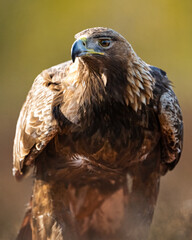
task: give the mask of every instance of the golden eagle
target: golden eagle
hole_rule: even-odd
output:
[[[77,34],[71,52],[72,60],[44,70],[35,80],[20,113],[16,129],[13,156],[13,173],[17,179],[21,179],[33,165],[34,179],[33,191],[29,206],[17,239],[28,239],[43,240],[47,239],[68,240],[142,240],[146,239],[153,215],[159,189],[160,176],[173,169],[179,160],[182,149],[183,124],[180,107],[166,74],[163,70],[149,65],[136,55],[133,49],[126,39],[112,29],[98,27],[85,30]]]

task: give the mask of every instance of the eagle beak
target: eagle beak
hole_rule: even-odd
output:
[[[83,39],[76,40],[72,46],[71,51],[71,55],[73,63],[74,62],[76,57],[78,57],[90,55],[96,54],[99,55],[104,55],[104,53],[102,52],[95,51],[94,49],[90,49],[86,48],[86,38],[81,38]]]

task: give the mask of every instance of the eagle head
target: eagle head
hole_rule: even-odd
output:
[[[87,81],[93,90],[93,85],[97,85],[99,92],[102,92],[102,99],[105,99],[104,94],[108,99],[112,99],[114,100],[130,106],[136,111],[142,108],[142,104],[147,104],[153,96],[152,92],[153,88],[154,80],[151,74],[149,65],[138,57],[131,46],[125,38],[115,31],[108,28],[99,27],[87,29],[75,35],[76,40],[72,46],[71,53],[72,60],[75,65],[77,57],[83,68],[79,72],[85,72],[84,68],[89,73],[88,80],[84,82],[86,85]],[[99,91],[101,87],[103,91]]]
[[[123,61],[127,58],[129,53],[128,48],[129,50],[129,45],[125,38],[118,33],[111,29],[100,27],[99,28],[95,28],[87,29],[75,35],[76,39],[77,39],[73,45],[72,48],[71,53],[73,62],[74,62],[76,57],[80,57],[86,61],[89,61],[89,59],[99,59],[104,62],[104,61],[109,60],[113,61],[116,59],[120,60],[118,61]]]

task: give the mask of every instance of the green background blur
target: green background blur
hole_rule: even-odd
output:
[[[118,0],[93,1],[87,0],[76,1],[54,0],[0,0],[0,108],[1,112],[0,139],[1,156],[0,163],[0,240],[14,239],[19,228],[25,209],[25,205],[30,198],[32,178],[25,179],[22,183],[17,183],[12,176],[12,149],[15,127],[20,109],[34,78],[44,69],[70,59],[70,49],[76,33],[86,28],[97,26],[110,27],[121,33],[132,45],[137,54],[148,63],[159,67],[166,71],[173,82],[175,91],[179,99],[184,114],[185,132],[184,150],[181,161],[174,171],[167,174],[161,181],[161,188],[153,224],[151,229],[150,240],[169,240],[192,239],[192,177],[191,170],[192,166],[190,149],[192,141],[191,113],[192,107],[191,93],[192,89],[192,81],[191,77],[192,67],[192,0]]]

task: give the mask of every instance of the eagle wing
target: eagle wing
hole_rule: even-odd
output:
[[[163,165],[167,167],[171,171],[175,166],[179,160],[182,151],[183,141],[183,124],[181,110],[177,99],[172,89],[170,88],[160,96],[160,106],[159,120],[161,128],[162,136],[162,161]]]
[[[58,65],[42,72],[42,73],[38,75],[33,84],[31,89],[28,94],[25,102],[21,110],[18,120],[16,128],[16,132],[14,141],[13,154],[13,173],[18,180],[25,172],[32,163],[39,153],[41,153],[50,140],[57,134],[59,130],[59,126],[57,120],[54,118],[53,111],[54,106],[58,105],[62,100],[63,91],[61,81],[62,77],[65,75],[66,67],[70,64],[67,61],[66,63]]]
[[[171,82],[168,79],[166,73],[162,70],[152,66],[151,65],[152,73],[156,80],[156,85],[154,93],[155,97],[157,97],[158,107],[158,117],[160,125],[161,134],[162,156],[162,174],[166,173],[168,169],[172,170],[178,162],[182,151],[183,143],[183,123],[181,109],[179,103],[175,94],[171,86]]]

